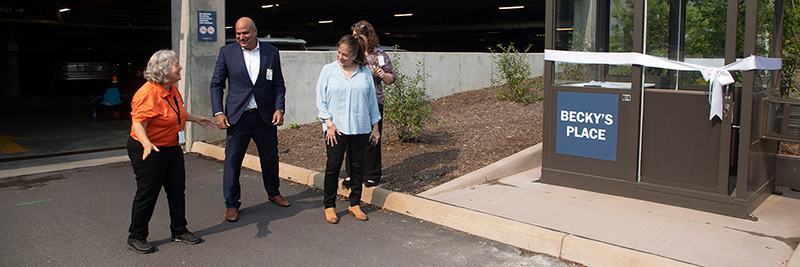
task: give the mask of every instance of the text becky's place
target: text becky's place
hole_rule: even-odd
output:
[[[560,110],[560,121],[579,123],[586,125],[601,125],[603,124],[609,126],[613,125],[614,121],[614,117],[612,114],[592,112],[587,112],[567,110]],[[606,140],[606,129],[588,126],[578,126],[566,125],[566,136],[571,137],[599,140]]]

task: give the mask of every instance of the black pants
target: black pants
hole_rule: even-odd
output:
[[[377,183],[380,182],[382,175],[381,148],[382,140],[375,145],[376,146],[367,145],[364,151],[364,161],[362,165],[362,171],[363,177],[362,181],[371,180]],[[350,157],[347,155],[345,167],[347,175],[351,176],[350,162]],[[383,118],[378,123],[379,133],[382,134],[382,126]],[[382,117],[383,115],[383,105],[379,105],[379,110]]]
[[[338,185],[338,178],[345,152],[351,157],[349,164],[352,171],[351,176],[351,191],[349,196],[350,202],[350,206],[356,206],[360,204],[362,189],[362,168],[364,149],[368,144],[369,134],[362,134],[358,135],[335,135],[338,143],[332,146],[326,144],[327,158],[324,181],[324,196],[323,203],[326,208],[335,207],[335,203]]]
[[[160,152],[152,151],[146,159],[142,161],[143,146],[130,136],[127,143],[128,154],[134,171],[137,187],[136,193],[132,204],[131,223],[129,229],[129,238],[144,240],[149,236],[148,225],[153,213],[159,193],[162,187],[166,193],[171,221],[170,228],[173,235],[178,235],[188,231],[186,227],[187,223],[185,216],[185,172],[183,151],[180,146],[164,147],[159,147]]]

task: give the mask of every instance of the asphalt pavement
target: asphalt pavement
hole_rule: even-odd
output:
[[[347,214],[347,204],[339,199],[336,209],[341,222],[333,226],[324,220],[321,190],[282,181],[281,192],[292,204],[287,208],[279,207],[267,200],[258,172],[245,169],[242,173],[242,205],[239,222],[230,223],[223,219],[224,207],[221,188],[222,166],[220,162],[189,153],[185,155],[187,176],[186,191],[188,228],[206,241],[195,246],[170,241],[169,220],[165,195],[161,195],[151,222],[149,241],[157,246],[156,253],[141,255],[128,250],[125,243],[130,216],[131,202],[135,192],[135,183],[130,162],[124,161],[95,166],[52,171],[46,166],[40,166],[41,173],[0,178],[0,224],[3,228],[0,232],[0,266],[172,266],[179,265],[202,266],[435,266],[573,266],[552,256],[533,253],[400,214],[364,205],[369,221],[362,222]]]

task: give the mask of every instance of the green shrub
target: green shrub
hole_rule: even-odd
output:
[[[499,52],[495,52],[491,47],[487,48],[492,52],[497,69],[497,75],[492,78],[492,85],[499,89],[495,95],[500,99],[523,103],[539,102],[544,99],[540,91],[543,86],[541,79],[528,80],[531,73],[530,65],[526,61],[526,57],[531,45],[528,45],[524,51],[520,52],[515,48],[512,42],[507,46],[498,43]]]
[[[384,104],[384,118],[391,126],[395,131],[400,141],[407,142],[411,142],[418,141],[419,134],[421,133],[425,125],[431,124],[435,124],[436,120],[431,117],[431,99],[423,85],[421,83],[427,75],[423,75],[421,71],[423,66],[422,62],[417,62],[416,71],[413,75],[409,75],[399,70],[401,63],[397,52],[392,54],[392,62],[394,67],[396,78],[394,83],[384,88],[385,101]]]
[[[300,127],[297,123],[291,123],[287,126],[292,129],[296,129]]]
[[[784,12],[784,33],[783,37],[784,41],[782,57],[782,76],[781,85],[782,95],[788,97],[800,97],[800,90],[798,87],[798,80],[800,80],[800,38],[800,11],[800,7],[797,6],[795,1],[791,4],[786,4]]]

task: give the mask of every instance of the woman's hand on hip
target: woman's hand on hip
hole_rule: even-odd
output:
[[[151,143],[148,142],[147,144],[143,144],[144,149],[143,150],[143,155],[142,160],[145,160],[150,153],[154,150],[157,152],[161,152],[160,151],[156,146]]]

